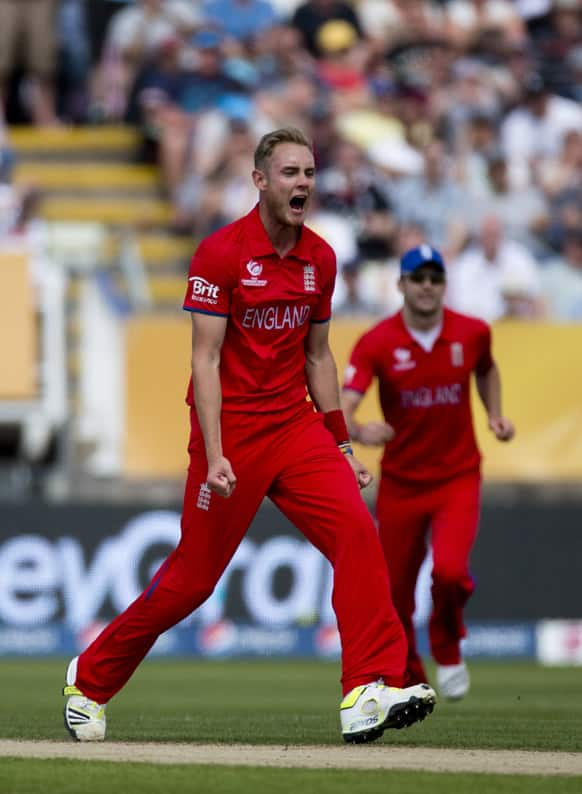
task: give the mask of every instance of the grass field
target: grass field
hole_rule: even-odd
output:
[[[341,745],[338,714],[339,690],[339,667],[336,663],[301,661],[185,661],[147,660],[108,708],[108,741],[195,743],[306,744]],[[180,766],[60,760],[1,759],[0,764],[0,793],[5,794],[35,794],[42,792],[145,792],[156,791],[239,792],[272,791],[290,793],[302,788],[304,792],[396,792],[404,794],[452,792],[497,792],[564,794],[582,791],[582,778],[470,774],[440,774],[402,771],[320,770]],[[549,669],[527,664],[473,662],[471,666],[473,684],[470,696],[459,704],[439,703],[433,715],[425,722],[402,732],[388,731],[381,741],[383,745],[456,748],[485,748],[582,752],[582,704],[579,669]],[[63,740],[61,687],[66,660],[26,660],[0,660],[1,703],[0,739]]]

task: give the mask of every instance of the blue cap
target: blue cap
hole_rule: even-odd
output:
[[[441,253],[434,248],[426,244],[424,244],[407,251],[402,257],[400,261],[400,271],[404,274],[410,273],[423,266],[433,264],[443,271],[445,271],[445,265]]]

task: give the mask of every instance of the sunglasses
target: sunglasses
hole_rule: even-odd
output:
[[[444,272],[423,272],[414,271],[405,277],[410,281],[416,284],[421,284],[428,280],[433,285],[441,285],[445,283],[446,278]]]

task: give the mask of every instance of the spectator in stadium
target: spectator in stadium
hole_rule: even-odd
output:
[[[579,0],[552,0],[548,22],[536,38],[536,49],[540,62],[540,69],[546,77],[549,85],[554,92],[562,96],[572,99],[577,99],[575,91],[576,81],[575,61],[573,55],[582,42],[582,7]]]
[[[519,188],[512,187],[509,180],[507,157],[501,150],[495,149],[490,152],[487,163],[488,191],[483,195],[475,195],[470,209],[470,220],[473,230],[477,230],[482,219],[489,215],[495,215],[502,220],[505,233],[509,239],[517,241],[526,247],[530,253],[541,259],[547,256],[548,248],[544,241],[548,220],[548,207],[544,194],[534,184]]]
[[[227,73],[223,36],[211,30],[201,29],[191,39],[194,68],[182,68],[179,54],[181,45],[173,38],[160,49],[159,57],[153,69],[148,70],[139,82],[139,92],[145,115],[144,124],[157,136],[160,163],[165,186],[170,199],[175,200],[177,190],[189,168],[187,159],[190,152],[193,171],[203,177],[211,169],[219,157],[226,130],[226,119],[221,113],[217,133],[214,127],[210,139],[206,132],[207,114],[220,109],[223,103],[233,96],[244,95],[247,88]],[[203,167],[198,157],[200,153],[211,163],[208,167]],[[197,138],[203,138],[204,145],[199,145]]]
[[[467,138],[471,133],[471,126],[474,121],[488,119],[494,126],[500,109],[500,96],[495,83],[492,78],[491,71],[484,63],[477,59],[464,57],[455,61],[450,68],[450,78],[436,88],[436,102],[439,108],[439,115],[446,133],[447,140],[455,154],[462,154]],[[493,125],[493,131],[497,136],[497,130]]]
[[[403,144],[406,134],[406,129],[397,116],[398,108],[397,85],[389,73],[381,76],[374,76],[370,78],[370,86],[372,101],[361,106],[350,109],[343,109],[341,113],[336,113],[336,127],[343,137],[348,139],[367,151],[372,147],[377,146],[381,148],[397,142]]]
[[[490,323],[503,318],[514,317],[525,319],[539,318],[543,312],[540,277],[538,264],[525,246],[517,241],[508,239],[504,231],[502,219],[496,215],[487,215],[481,221],[477,240],[450,265],[448,282],[447,301],[451,309],[479,318]]]
[[[366,77],[366,70],[369,54],[367,46],[359,39],[355,28],[343,20],[331,20],[322,25],[317,34],[317,41],[320,54],[316,66],[316,73],[324,91],[332,93],[336,109],[340,112],[354,106],[358,107],[369,100],[368,83]]]
[[[357,259],[345,264],[341,270],[341,297],[336,300],[337,288],[334,294],[333,310],[334,316],[353,317],[370,317],[382,314],[382,307],[377,303],[368,300],[364,297],[360,280],[361,264]]]
[[[266,31],[254,41],[253,48],[256,54],[255,65],[258,71],[258,90],[265,89],[283,89],[287,81],[298,74],[308,75],[314,73],[314,66],[313,59],[303,46],[300,31],[288,24],[279,24]]]
[[[504,75],[506,82],[504,89],[504,112],[506,113],[523,101],[523,86],[529,81],[531,74],[535,72],[537,65],[536,56],[530,39],[526,39],[524,42],[512,44],[506,48],[502,65],[497,61],[496,70],[496,75]]]
[[[255,137],[251,129],[249,114],[251,110],[250,102],[245,111],[238,103],[230,109],[225,107],[228,119],[224,142],[217,151],[217,162],[204,178],[193,169],[179,188],[176,205],[176,226],[198,237],[204,236],[233,221],[250,210],[256,202],[256,191],[247,177],[252,168]]]
[[[82,0],[61,0],[57,20],[57,33],[59,56],[57,103],[59,116],[64,119],[79,123],[85,122],[88,115],[90,64],[90,44],[87,17],[87,4]]]
[[[501,45],[507,43],[511,44],[520,43],[524,40],[526,34],[524,22],[512,0],[453,0],[446,4],[446,21],[448,33],[455,46],[463,50],[476,50],[491,42],[492,37],[496,38]]]
[[[555,158],[560,152],[565,134],[572,129],[582,131],[582,108],[574,101],[549,92],[544,78],[538,73],[531,73],[524,87],[522,102],[505,117],[501,125],[501,140],[510,165],[510,179],[513,185],[522,187],[534,179],[536,160],[549,157]]]
[[[320,204],[323,209],[339,214],[344,221],[352,227],[358,246],[358,258],[363,262],[386,259],[392,252],[396,225],[389,200],[380,182],[365,155],[359,147],[350,141],[340,139],[335,145],[332,157],[333,165],[321,171],[318,178]]]
[[[450,173],[450,162],[443,141],[435,139],[426,146],[424,152],[424,167],[422,175],[411,177],[401,181],[394,191],[393,197],[396,216],[400,222],[419,225],[426,229],[427,237],[442,249],[446,250],[451,258],[461,250],[467,240],[467,228],[464,214],[468,198],[467,192],[455,182]]]
[[[264,91],[257,92],[254,97],[257,109],[257,116],[263,125],[268,123],[270,128],[277,125],[292,124],[304,124],[309,117],[310,112],[319,99],[319,92],[317,83],[311,74],[299,73],[289,78],[279,89],[274,87]]]
[[[313,56],[318,57],[322,55],[317,36],[320,29],[323,25],[332,20],[340,20],[349,24],[356,32],[360,38],[363,34],[357,10],[349,3],[342,0],[307,0],[296,9],[292,18],[292,25],[301,32],[305,46]]]
[[[346,265],[357,259],[358,251],[356,238],[353,227],[345,222],[340,215],[322,208],[318,196],[313,196],[310,205],[309,219],[311,228],[318,234],[326,239],[333,240],[333,247],[336,258],[338,273]],[[334,301],[338,299],[341,282],[338,278],[334,295]]]
[[[123,687],[160,634],[183,619],[207,599],[236,550],[264,497],[268,495],[334,565],[334,604],[342,643],[344,699],[339,710],[344,740],[358,743],[377,739],[385,729],[412,724],[432,712],[436,693],[423,682],[402,689],[406,655],[406,638],[391,602],[387,571],[376,529],[359,491],[372,479],[364,467],[354,458],[340,404],[335,363],[328,342],[331,295],[335,276],[334,249],[303,224],[316,177],[311,145],[301,131],[286,127],[263,136],[255,152],[253,180],[260,203],[246,216],[203,240],[192,258],[184,306],[192,315],[192,371],[187,400],[191,407],[190,462],[184,500],[181,540],[142,595],[109,625],[84,652],[71,661],[66,674],[66,728],[79,740],[98,741],[105,736],[105,704]]]
[[[547,317],[550,321],[559,322],[582,322],[582,227],[565,231],[562,254],[548,263],[542,272],[543,293],[547,312]]]
[[[205,0],[203,4],[203,11],[205,24],[214,26],[227,36],[241,42],[249,42],[260,36],[277,23],[277,16],[270,0]]]
[[[572,82],[570,90],[571,98],[572,98],[582,104],[582,41],[578,46],[572,49],[569,53],[566,60],[567,65],[570,67],[572,75]]]
[[[490,194],[489,172],[489,164],[497,143],[497,134],[495,118],[491,113],[481,110],[475,110],[469,116],[464,133],[457,138],[456,155],[456,166],[459,181],[471,195],[481,197]]]
[[[56,67],[56,0],[0,0],[0,127],[5,123],[5,107],[9,82],[17,66],[25,66],[26,74],[31,80],[30,104],[27,110],[33,122],[41,126],[56,126],[59,122],[56,112],[54,80]]]
[[[398,81],[396,88],[396,102],[395,109],[397,118],[403,125],[406,131],[406,141],[419,152],[423,151],[436,135],[437,124],[435,122],[432,91],[429,85],[418,84],[408,78],[403,78]]]
[[[465,636],[463,609],[475,586],[469,571],[469,557],[478,530],[480,495],[480,455],[475,441],[470,402],[470,383],[473,372],[491,431],[499,441],[509,441],[514,433],[513,423],[503,416],[499,372],[491,354],[490,329],[484,322],[444,309],[446,278],[444,260],[437,250],[425,244],[406,251],[400,262],[400,286],[404,301],[402,311],[381,321],[359,339],[354,348],[345,375],[342,403],[351,438],[367,446],[384,446],[377,509],[380,536],[389,570],[394,601],[408,638],[407,675],[411,683],[427,679],[417,648],[413,620],[416,581],[430,541],[433,556],[432,585],[433,608],[429,623],[430,648],[437,665],[436,680],[442,696],[455,701],[467,695],[470,683],[469,674],[461,653],[460,640]],[[355,415],[373,379],[377,378],[383,421],[358,422]]]
[[[92,111],[110,119],[123,119],[133,85],[141,69],[154,59],[164,43],[170,40],[185,42],[201,22],[201,18],[194,5],[186,0],[138,0],[133,4],[121,9],[111,17],[102,50],[101,59],[95,77],[94,97],[99,109]]]
[[[381,37],[387,51],[395,51],[426,42],[431,42],[444,39],[446,35],[444,24],[445,20],[441,3],[430,0],[361,0],[357,7],[361,21],[367,35],[373,38]]]
[[[329,99],[320,97],[313,104],[308,111],[307,118],[314,146],[314,155],[318,171],[322,171],[326,168],[335,166],[334,155],[335,149],[341,139],[337,124],[337,116]]]
[[[547,197],[551,199],[564,191],[582,184],[582,130],[570,130],[565,134],[560,152],[556,158],[544,158],[538,165],[536,169],[540,185]]]
[[[549,226],[546,237],[550,246],[557,251],[561,250],[565,235],[568,231],[582,228],[582,184],[579,182],[568,186],[551,198],[550,205],[550,215]]]

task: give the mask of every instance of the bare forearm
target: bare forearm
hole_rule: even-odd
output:
[[[341,405],[350,436],[353,440],[358,440],[358,437],[361,426],[354,416],[361,400],[361,395],[351,390],[344,390],[341,396]]]
[[[305,370],[308,389],[311,397],[318,409],[324,413],[335,410],[340,409],[340,402],[337,369],[331,350],[318,358],[307,356]]]
[[[489,429],[493,432],[498,440],[504,442],[510,441],[515,436],[515,428],[511,420],[503,416],[501,402],[501,383],[499,371],[495,365],[484,375],[477,377],[477,387],[482,402],[487,412]]]
[[[498,417],[502,415],[501,396],[501,384],[499,371],[496,365],[493,365],[486,374],[477,376],[476,380],[477,388],[481,401],[487,413],[488,417]]]
[[[200,360],[193,356],[192,365],[192,375],[196,410],[204,441],[208,463],[222,456],[221,426],[220,422],[222,399],[220,379],[218,363],[205,360]]]

